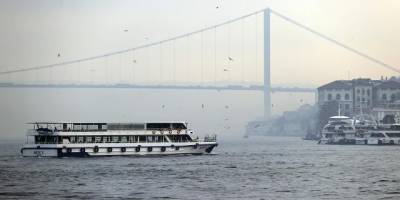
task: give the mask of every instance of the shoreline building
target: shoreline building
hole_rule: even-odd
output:
[[[317,100],[319,106],[325,105],[330,102],[337,102],[337,106],[340,107],[341,115],[352,116],[364,114],[368,114],[373,116],[378,120],[382,120],[387,115],[400,116],[400,82],[393,80],[373,80],[366,78],[358,78],[360,79],[346,80],[337,80],[326,84],[319,87],[317,91]],[[339,108],[335,109],[339,111]]]

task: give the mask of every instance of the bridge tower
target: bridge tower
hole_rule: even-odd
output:
[[[263,29],[264,35],[264,45],[263,43],[264,49],[263,61],[264,63],[264,116],[265,118],[269,118],[271,114],[271,89],[270,68],[270,9],[266,8],[263,13],[264,15],[264,26],[263,24],[264,30]]]

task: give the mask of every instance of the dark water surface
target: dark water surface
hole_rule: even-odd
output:
[[[50,159],[22,158],[19,155],[20,144],[0,144],[0,199],[400,199],[400,146],[334,146],[318,145],[311,141],[303,141],[297,138],[264,137],[266,138],[251,138],[241,141],[221,142],[214,155],[194,156],[138,157],[119,157]]]

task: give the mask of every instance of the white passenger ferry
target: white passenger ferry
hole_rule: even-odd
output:
[[[352,119],[346,116],[333,116],[331,117],[330,117],[327,124],[323,127],[322,132],[322,136],[318,143],[321,144],[355,144],[359,143],[356,137],[356,131]]]
[[[187,154],[199,154],[210,153],[217,145],[216,136],[207,136],[201,140],[197,137],[193,137],[193,131],[187,128],[187,123],[183,122],[159,123],[64,123],[42,122],[29,123],[34,127],[28,130],[26,143],[21,150],[22,156],[31,157],[75,157],[125,155],[164,155]]]

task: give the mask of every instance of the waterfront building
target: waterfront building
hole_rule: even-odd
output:
[[[342,115],[350,116],[364,114],[370,114],[375,115],[379,121],[387,114],[400,115],[400,82],[393,80],[374,80],[363,78],[348,80],[337,80],[326,84],[319,87],[317,95],[318,103],[320,106],[332,101],[337,101]]]

